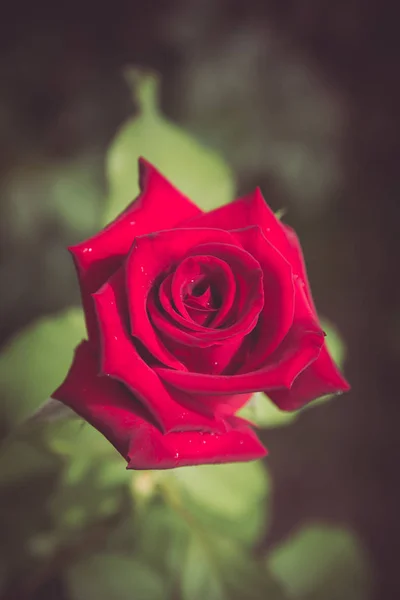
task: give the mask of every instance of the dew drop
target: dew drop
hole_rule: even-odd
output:
[[[86,248],[84,248],[83,251],[83,253],[92,252],[93,249],[90,247]]]
[[[133,225],[131,226],[136,225],[136,221],[132,220],[131,222],[130,220],[130,225]]]
[[[175,460],[176,459],[179,459],[179,454],[177,451],[174,455]]]

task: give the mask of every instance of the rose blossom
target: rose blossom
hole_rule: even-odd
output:
[[[259,190],[211,212],[204,213],[166,180],[151,164],[140,158],[140,194],[116,220],[92,238],[71,248],[79,278],[89,339],[79,344],[67,378],[52,396],[70,407],[105,435],[133,469],[157,469],[196,464],[246,461],[262,457],[266,452],[248,422],[235,415],[255,391],[264,391],[281,410],[295,410],[319,396],[347,390],[349,386],[338,370],[328,352],[311,295],[300,245],[293,230],[279,221],[265,202]]]

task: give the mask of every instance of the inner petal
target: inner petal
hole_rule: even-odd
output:
[[[187,306],[191,306],[203,308],[205,309],[214,308],[214,300],[210,284],[204,276],[204,280],[199,283],[193,288],[191,293],[186,297],[184,301]]]
[[[171,281],[171,298],[178,312],[190,320],[202,325],[211,326],[215,316],[219,314],[219,322],[230,310],[234,301],[236,293],[236,285],[234,276],[229,265],[224,261],[208,254],[185,258],[176,270]]]
[[[206,277],[204,277],[204,280],[195,285],[191,293],[185,298],[184,302],[186,309],[192,320],[201,325],[208,326],[213,318],[220,304],[220,298],[218,294],[214,293]]]

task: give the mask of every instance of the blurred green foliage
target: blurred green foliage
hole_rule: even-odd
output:
[[[309,524],[294,534],[287,540],[272,551],[267,560],[269,569],[281,583],[290,598],[298,600],[361,600],[367,597],[370,583],[368,575],[365,569],[366,560],[362,546],[349,531],[322,524]]]
[[[164,472],[126,472],[124,461],[99,433],[76,418],[44,418],[29,419],[62,381],[68,369],[74,348],[85,335],[82,309],[71,309],[42,319],[15,335],[0,357],[1,404],[0,487],[2,498],[0,549],[5,558],[0,573],[0,595],[25,599],[37,598],[46,582],[57,577],[69,600],[159,600],[232,600],[239,599],[367,600],[369,587],[369,566],[358,541],[349,532],[320,525],[304,530],[270,552],[262,545],[272,520],[271,501],[274,486],[264,462],[187,468]],[[164,120],[156,105],[157,81],[153,77],[130,71],[129,76],[141,113],[124,126],[111,147],[108,161],[109,195],[104,223],[121,211],[137,192],[137,156],[145,155],[205,210],[232,200],[234,187],[229,169],[218,156],[204,148],[171,123]],[[264,428],[287,424],[297,416],[281,413],[259,394],[249,408],[248,417]],[[79,188],[72,208],[55,195],[54,203],[67,221],[79,220]],[[339,337],[329,328],[327,340],[336,361],[340,364],[344,349]]]
[[[3,396],[2,404],[4,415],[9,425],[15,426],[27,417],[43,403],[63,380],[70,365],[75,347],[86,335],[82,310],[73,308],[58,315],[42,318],[15,336],[5,349],[0,358],[0,378]]]

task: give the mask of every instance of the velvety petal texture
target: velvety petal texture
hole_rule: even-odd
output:
[[[267,453],[249,424],[236,416],[237,411],[248,402],[254,392],[263,391],[283,410],[294,410],[324,394],[345,391],[349,387],[329,355],[313,301],[300,244],[293,230],[279,221],[266,204],[259,190],[209,213],[204,213],[174,187],[151,165],[142,158],[139,163],[141,193],[113,223],[92,238],[71,248],[78,273],[89,338],[78,347],[69,375],[52,396],[68,405],[105,435],[134,469],[163,469],[189,465],[253,460]]]

